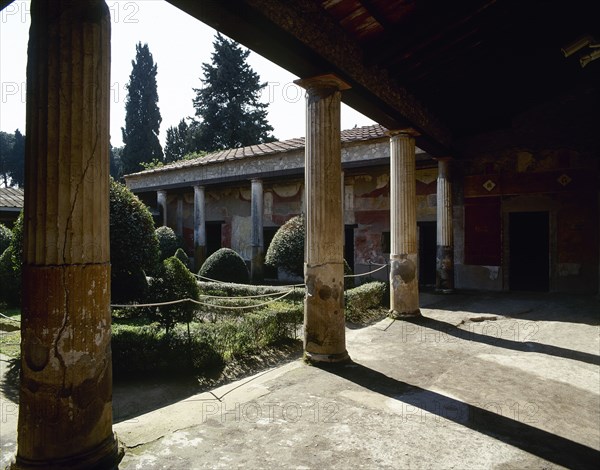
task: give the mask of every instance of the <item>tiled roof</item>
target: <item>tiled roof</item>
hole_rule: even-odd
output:
[[[20,209],[23,207],[24,195],[24,190],[17,188],[0,188],[0,208],[15,208]]]
[[[239,148],[227,149],[214,152],[192,160],[180,160],[164,166],[136,173],[134,175],[148,174],[209,164],[221,162],[286,152],[303,149],[305,145],[305,138],[301,137],[282,141],[260,144]],[[375,125],[359,127],[341,131],[341,143],[346,144],[354,142],[375,139],[384,137],[387,129],[380,125]]]

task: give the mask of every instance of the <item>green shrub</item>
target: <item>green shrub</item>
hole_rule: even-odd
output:
[[[303,276],[304,266],[305,224],[304,216],[300,215],[290,219],[277,230],[266,253],[265,264],[277,268],[283,269],[291,274],[298,276]]]
[[[21,212],[13,228],[11,240],[8,247],[0,255],[0,301],[4,302],[10,306],[19,306],[21,298],[21,280],[23,249],[23,213]]]
[[[180,260],[175,257],[170,257],[163,261],[162,268],[156,278],[154,278],[151,288],[154,302],[166,302],[188,298],[198,300],[199,298],[199,288],[193,275],[184,265]],[[189,324],[192,321],[197,305],[191,302],[185,302],[174,304],[161,306],[154,310],[153,318],[163,326],[168,333],[177,322],[185,322]]]
[[[216,337],[213,325],[209,324],[195,324],[191,331],[191,341],[182,325],[176,327],[168,334],[157,324],[142,326],[113,325],[111,342],[113,362],[113,372],[116,377],[125,377],[150,374],[175,375],[192,372],[202,372],[222,368],[223,359],[216,349],[215,343]]]
[[[185,266],[189,268],[189,261],[190,261],[188,256],[182,248],[178,248],[175,252],[174,256],[182,262]]]
[[[245,284],[227,283],[220,283],[200,281],[199,284],[202,295],[211,295],[227,297],[243,297],[267,294],[275,294],[272,298],[277,297],[277,294],[283,294],[291,289],[286,286],[265,286]],[[304,300],[305,290],[303,286],[293,287],[293,291],[284,298],[289,301],[300,301]]]
[[[386,283],[377,281],[370,282],[344,292],[346,318],[348,321],[355,322],[360,318],[365,311],[369,309],[381,307],[383,303],[386,290]]]
[[[134,269],[130,271],[120,271],[112,272],[111,277],[111,298],[117,302],[142,302],[146,300],[149,292],[149,287],[145,272],[140,269]]]
[[[170,257],[174,255],[178,249],[180,244],[178,238],[172,228],[165,226],[161,227],[157,228],[155,232],[158,240],[159,248],[159,261],[161,262]]]
[[[197,275],[210,279],[227,282],[231,282],[241,284],[245,284],[249,283],[249,273],[245,262],[241,256],[233,250],[229,248],[221,248],[207,258],[200,269]]]
[[[158,241],[155,233],[153,219],[147,207],[125,186],[111,179],[110,186],[110,242],[112,282],[112,301],[123,302],[140,299],[143,292],[137,289],[138,285],[131,287],[126,284],[129,280],[141,280],[142,271],[151,272],[155,268],[158,257]]]
[[[13,237],[13,234],[11,230],[7,227],[2,224],[0,224],[0,256],[8,247]]]

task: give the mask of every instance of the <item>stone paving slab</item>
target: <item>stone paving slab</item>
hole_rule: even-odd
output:
[[[436,295],[421,294],[422,318],[409,321],[384,320],[367,328],[347,330],[347,344],[353,363],[320,368],[307,365],[299,360],[201,394],[197,394],[155,410],[115,424],[115,430],[127,450],[120,469],[284,468],[289,469],[448,469],[597,468],[600,457],[600,301],[592,296],[481,294]],[[0,433],[1,458],[15,451],[16,409],[14,402],[3,397],[3,405],[10,406],[10,413],[4,413]],[[120,406],[117,393],[114,406]]]

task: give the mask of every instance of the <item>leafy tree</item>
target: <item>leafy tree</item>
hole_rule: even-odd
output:
[[[124,174],[140,171],[142,162],[149,162],[155,159],[163,160],[163,153],[158,137],[160,125],[162,120],[159,109],[156,77],[157,73],[157,67],[147,44],[142,45],[140,41],[136,46],[136,57],[132,64],[132,70],[127,88],[125,128],[122,128],[124,147],[121,156]]]
[[[159,249],[152,216],[143,202],[124,185],[111,180],[110,187],[110,245],[112,284],[112,294],[113,300],[121,302],[133,300],[139,300],[144,297],[147,286],[144,271],[150,271],[154,269],[157,263]]]
[[[201,80],[204,86],[199,89],[194,89],[196,97],[193,101],[197,116],[200,120],[192,135],[197,150],[212,151],[274,141],[272,134],[273,128],[269,125],[266,117],[268,104],[259,102],[261,91],[267,83],[260,83],[260,76],[245,62],[250,52],[234,41],[217,34],[213,43],[214,48],[211,63],[203,63],[202,68],[204,76]]]
[[[10,162],[12,149],[14,145],[14,135],[4,132],[0,131],[0,177],[5,188],[9,186]]]
[[[123,175],[123,166],[121,157],[122,155],[123,147],[114,147],[110,144],[110,176],[117,180],[117,181],[121,179]]]
[[[11,150],[9,163],[10,177],[12,181],[12,186],[16,185],[20,187],[24,187],[24,181],[25,177],[24,172],[25,150],[25,136],[16,128],[14,135],[14,142]]]
[[[0,224],[0,254],[2,254],[3,253],[5,249],[7,249],[11,242],[13,237],[13,232],[9,228],[2,224]]]
[[[177,126],[173,126],[167,129],[165,147],[164,151],[165,155],[165,162],[168,163],[182,159],[186,153],[190,151],[188,140],[188,136],[190,128],[184,119],[182,119]]]

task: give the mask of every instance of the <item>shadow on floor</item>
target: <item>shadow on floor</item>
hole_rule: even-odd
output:
[[[429,292],[421,293],[421,304],[423,308],[459,311],[482,314],[494,314],[518,319],[544,321],[558,321],[591,325],[600,325],[600,296],[593,294],[534,293],[530,292],[496,292],[464,291],[460,290],[452,294],[437,294]]]
[[[530,341],[518,341],[502,338],[498,336],[492,336],[496,329],[490,328],[490,335],[473,332],[472,329],[463,329],[446,322],[432,318],[423,316],[422,317],[408,318],[403,321],[434,330],[446,335],[459,339],[476,342],[521,352],[528,352],[539,353],[557,357],[565,358],[600,366],[600,356],[556,346]]]
[[[357,363],[352,362],[346,365],[319,365],[321,369],[375,392],[404,403],[436,417],[446,419],[506,443],[551,462],[573,469],[584,469],[595,468],[600,459],[600,452],[584,445],[516,420],[426,389],[397,380],[382,373]]]
[[[10,358],[6,356],[1,359],[5,364],[2,366],[6,368],[6,371],[0,382],[0,388],[2,395],[14,403],[18,403],[19,399],[20,373],[20,358]]]

